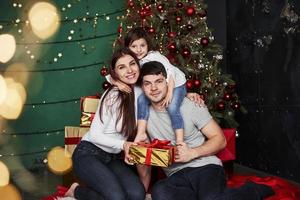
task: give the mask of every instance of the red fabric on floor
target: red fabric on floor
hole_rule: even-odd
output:
[[[243,184],[247,181],[252,181],[259,184],[264,184],[272,187],[276,194],[270,197],[266,199],[268,200],[300,200],[300,187],[288,182],[288,181],[282,179],[277,177],[270,176],[266,177],[262,177],[241,175],[237,175],[233,174],[230,178],[227,183],[229,187],[235,187],[239,186]]]

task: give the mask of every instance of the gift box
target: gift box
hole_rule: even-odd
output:
[[[225,149],[224,149],[217,154],[218,157],[224,162],[237,159],[236,158],[236,150],[235,146],[236,136],[236,130],[234,129],[222,129],[227,142]]]
[[[81,115],[80,122],[80,126],[83,127],[90,127],[93,119],[94,119],[95,113],[90,113],[82,112]]]
[[[80,102],[81,110],[82,112],[91,113],[95,113],[97,109],[99,103],[100,97],[100,95],[97,95],[93,96],[86,96],[81,98]]]
[[[73,152],[76,146],[80,141],[83,135],[84,135],[88,132],[89,128],[80,127],[66,126],[65,129],[65,150],[66,150],[71,154],[73,154]]]
[[[150,144],[148,143],[139,143],[139,145],[135,145],[131,146],[129,150],[129,154],[133,157],[132,163],[137,164],[142,164],[156,166],[163,167],[167,167],[173,163],[175,158],[175,146],[169,145],[171,141],[164,140],[160,140],[154,139]]]

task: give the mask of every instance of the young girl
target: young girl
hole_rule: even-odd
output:
[[[132,50],[136,55],[139,60],[141,66],[147,62],[152,61],[157,61],[163,64],[167,72],[168,89],[168,93],[163,103],[167,108],[171,120],[172,126],[176,135],[176,143],[183,142],[184,134],[184,126],[182,117],[179,109],[181,104],[183,100],[186,95],[186,81],[185,74],[176,67],[171,64],[168,59],[157,51],[152,50],[150,38],[146,32],[142,27],[138,27],[133,29],[129,31],[125,38],[125,46]],[[146,138],[146,128],[147,122],[149,115],[149,101],[144,94],[141,94],[138,99],[138,126],[137,137],[136,141],[140,141],[142,138]],[[126,85],[116,82],[112,81],[112,83],[118,86],[120,90],[129,91],[130,93],[130,88],[126,87]]]

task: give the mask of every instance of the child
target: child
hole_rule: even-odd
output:
[[[125,38],[124,45],[134,52],[139,60],[141,66],[147,62],[152,61],[157,61],[163,64],[167,71],[168,91],[167,95],[162,103],[166,106],[171,119],[172,127],[176,135],[176,143],[183,142],[184,138],[183,121],[179,108],[183,100],[186,95],[186,81],[185,74],[176,67],[171,64],[168,59],[157,51],[152,50],[150,38],[146,32],[142,27],[138,27],[133,29],[129,31]],[[146,134],[146,130],[147,122],[149,115],[149,100],[142,93],[138,98],[138,112],[137,116],[138,122],[138,127],[136,141],[141,141],[147,138]],[[132,90],[121,83],[111,80],[112,84],[116,85],[119,89],[125,91],[129,92]]]

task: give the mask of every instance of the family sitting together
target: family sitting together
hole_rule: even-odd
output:
[[[274,194],[273,190],[268,186],[250,181],[237,188],[227,188],[225,174],[220,159],[214,155],[226,146],[226,141],[221,129],[202,102],[198,95],[186,93],[186,81],[184,73],[170,63],[166,57],[152,49],[150,40],[143,28],[134,28],[128,32],[124,42],[126,46],[115,51],[111,60],[109,80],[113,85],[104,92],[89,131],[77,146],[73,154],[73,169],[80,182],[72,184],[66,195],[81,200],[144,200],[149,186],[151,175],[151,166],[138,164],[132,165],[131,160],[133,159],[129,153],[129,147],[138,143],[155,139],[171,141],[172,145],[176,145],[175,163],[163,169],[168,178],[157,181],[151,188],[151,196],[153,200],[222,200],[259,200]]]

